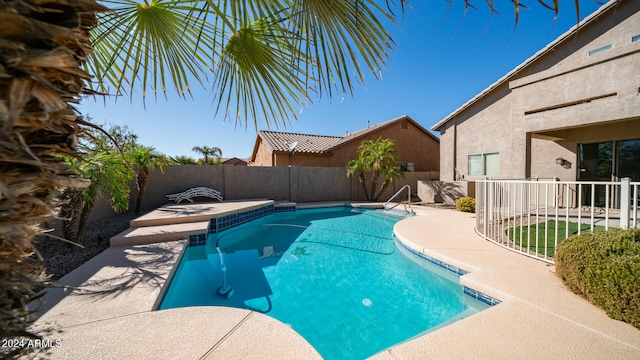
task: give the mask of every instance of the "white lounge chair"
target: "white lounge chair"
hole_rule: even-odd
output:
[[[198,197],[207,197],[221,201],[224,200],[220,192],[216,190],[210,188],[204,187],[195,187],[180,193],[166,195],[169,201],[175,201],[175,203],[179,203],[185,200],[194,203],[193,198]]]

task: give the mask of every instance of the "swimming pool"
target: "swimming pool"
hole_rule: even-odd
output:
[[[191,246],[187,248],[161,303],[159,309],[189,306],[232,306],[262,312],[290,326],[307,340],[323,357],[333,359],[365,358],[389,347],[484,309],[489,306],[464,294],[458,275],[416,257],[397,245],[393,237],[393,225],[403,218],[380,211],[345,208],[325,208],[272,214],[216,234],[210,234],[206,246]],[[220,257],[216,249],[216,242],[221,247],[227,272],[227,283],[235,291],[230,299],[215,293],[224,284]]]

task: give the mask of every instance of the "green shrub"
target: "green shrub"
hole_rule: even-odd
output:
[[[467,197],[463,197],[456,200],[456,209],[460,211],[467,212],[475,212],[475,208],[476,202],[475,198]]]
[[[567,287],[576,293],[586,298],[604,310],[611,318],[624,321],[640,329],[640,229],[632,229],[626,230],[615,229],[611,230],[584,234],[568,238],[558,245],[555,257],[556,271]]]

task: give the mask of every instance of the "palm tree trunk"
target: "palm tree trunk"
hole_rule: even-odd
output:
[[[95,205],[95,195],[90,197],[84,204],[82,208],[82,212],[80,214],[80,221],[78,225],[78,234],[75,240],[78,244],[85,245],[84,237],[84,233],[87,228],[87,223],[89,223],[89,218],[91,215],[91,210],[93,210],[93,205]]]
[[[76,229],[77,221],[81,211],[83,194],[82,191],[66,188],[60,196],[60,200],[64,202],[60,208],[59,217],[61,219],[63,235],[68,241],[74,241],[76,237]]]
[[[365,178],[364,173],[363,171],[359,170],[358,172],[359,180],[360,184],[361,184],[365,195],[365,199],[368,200],[370,200]]]
[[[392,182],[388,180],[390,179],[385,178],[385,180],[382,185],[380,191],[374,200],[374,201],[378,201],[379,197],[383,194],[391,183]]]
[[[87,228],[87,224],[89,221],[89,216],[91,216],[91,211],[95,203],[98,189],[97,189],[100,184],[92,183],[87,190],[84,199],[84,204],[80,213],[80,220],[78,223],[78,232],[74,240],[77,243],[82,245],[84,242],[82,239]]]
[[[380,171],[378,170],[373,170],[372,174],[371,183],[371,199],[368,199],[372,201],[377,201],[378,198],[380,194],[376,195],[377,182],[380,175]]]
[[[145,166],[140,169],[140,170],[137,176],[137,184],[139,192],[137,197],[135,211],[135,215],[140,215],[141,211],[141,207],[144,195],[146,191],[146,186],[149,174],[149,169]]]
[[[79,96],[90,77],[82,69],[82,64],[91,53],[89,32],[96,24],[95,12],[106,10],[93,0],[55,1],[46,2],[33,0],[5,0],[0,3],[0,62],[0,210],[0,313],[0,338],[38,337],[27,330],[32,319],[28,304],[34,298],[35,290],[45,284],[46,280],[41,262],[32,260],[34,236],[40,233],[42,223],[51,218],[55,204],[50,194],[62,187],[76,188],[81,185],[71,168],[64,164],[59,155],[76,155],[76,137],[81,122],[73,105],[78,103]],[[9,352],[8,357],[18,355],[26,349],[18,349]]]

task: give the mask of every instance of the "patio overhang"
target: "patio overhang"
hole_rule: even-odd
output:
[[[633,118],[587,124],[576,126],[552,129],[548,129],[530,132],[532,138],[560,142],[585,143],[590,143],[608,140],[620,140],[631,139],[640,137],[640,118],[635,117]]]

